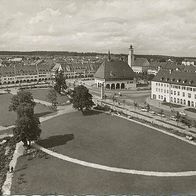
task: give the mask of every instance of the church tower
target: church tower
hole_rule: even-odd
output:
[[[133,66],[134,60],[134,50],[132,45],[130,45],[129,49],[128,60],[128,64],[131,68]]]

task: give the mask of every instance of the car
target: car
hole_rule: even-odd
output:
[[[186,135],[186,139],[191,140],[189,141],[193,140],[193,137],[188,135]]]
[[[146,108],[142,108],[141,111],[143,112],[147,112],[148,110]]]
[[[177,121],[177,118],[174,116],[172,116],[168,119],[175,121]]]
[[[149,113],[154,114],[156,114],[155,111],[149,111]]]
[[[178,113],[181,114],[179,115],[186,116],[186,113],[182,111]]]

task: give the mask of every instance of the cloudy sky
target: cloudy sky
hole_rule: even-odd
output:
[[[24,51],[39,50],[49,50],[88,51],[105,52],[109,49],[114,53],[127,53],[129,45],[133,43],[136,54],[161,54],[183,56],[196,56],[196,0],[0,0],[0,50],[20,50]]]

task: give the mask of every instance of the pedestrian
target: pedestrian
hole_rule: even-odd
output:
[[[11,169],[11,173],[12,173],[14,169],[12,165]]]

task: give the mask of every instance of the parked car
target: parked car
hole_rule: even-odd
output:
[[[175,116],[171,116],[170,119],[170,120],[177,121],[177,118]]]
[[[182,111],[178,113],[181,114],[179,115],[186,116],[186,113]]]
[[[193,137],[192,136],[188,136],[187,134],[186,139],[187,139],[191,141],[192,139],[193,141]]]
[[[143,112],[147,112],[148,110],[146,108],[142,108],[141,111]]]
[[[149,113],[154,114],[156,114],[155,111],[149,111]]]

